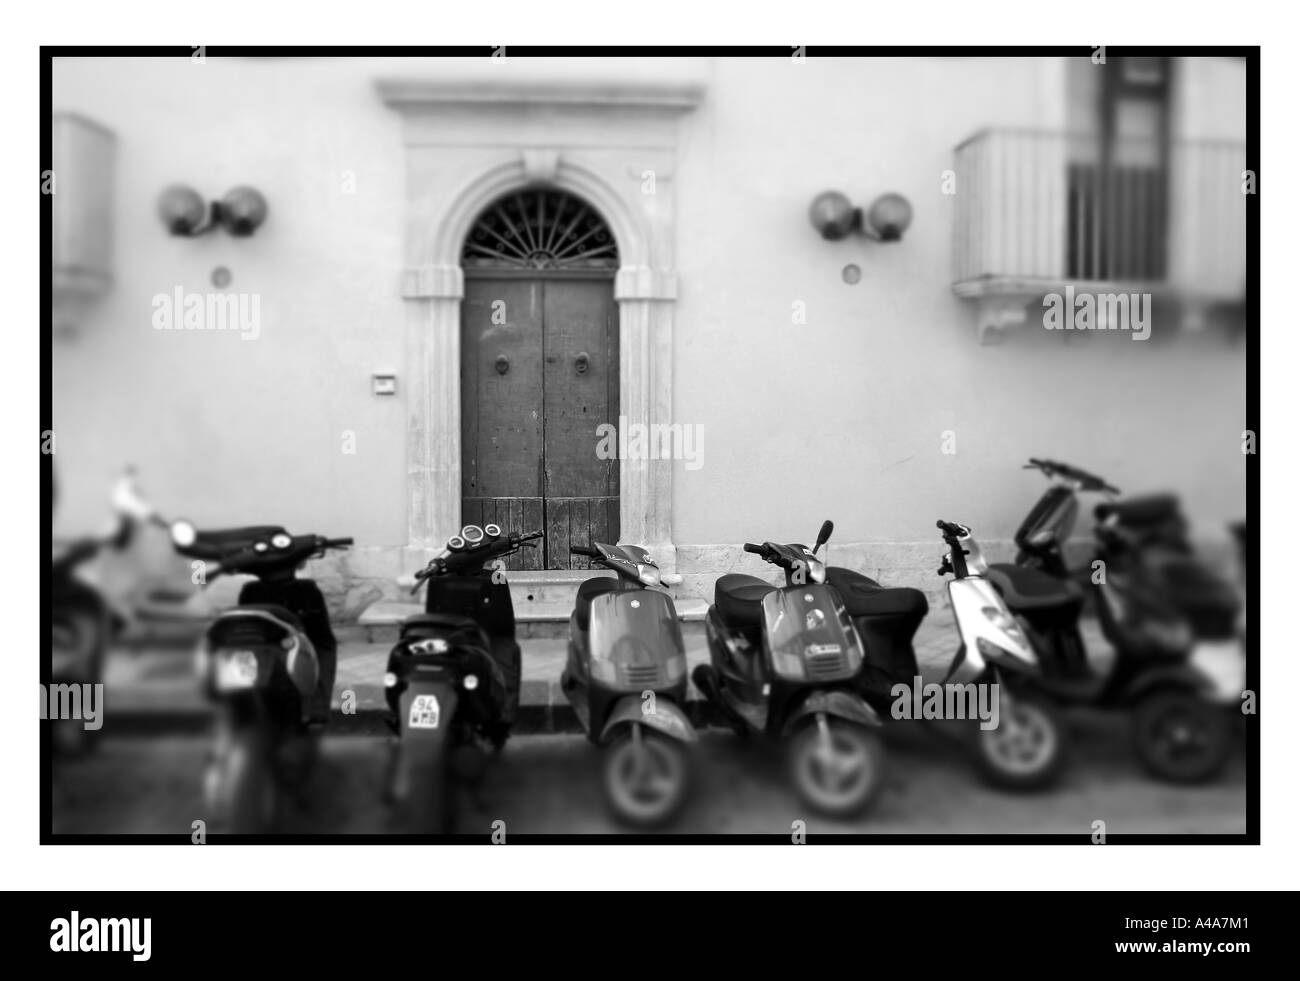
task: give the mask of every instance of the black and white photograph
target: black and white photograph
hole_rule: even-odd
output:
[[[1029,35],[914,29],[825,31],[716,43],[683,35],[563,44],[490,19],[472,31],[406,30],[378,10],[350,12],[328,43],[236,16],[214,35],[43,29],[16,69],[35,94],[23,121],[22,171],[39,148],[39,200],[24,191],[26,292],[41,329],[14,326],[39,359],[39,470],[31,505],[9,515],[41,540],[42,573],[25,578],[41,649],[12,652],[40,681],[40,710],[6,746],[39,781],[13,803],[31,847],[131,864],[121,845],[143,847],[149,867],[256,853],[294,863],[300,847],[364,846],[376,866],[418,855],[426,872],[478,846],[521,846],[542,861],[599,870],[624,845],[655,858],[820,844],[819,861],[862,869],[883,849],[918,863],[938,844],[971,853],[1007,845],[1028,868],[1089,850],[1128,870],[1108,888],[1172,888],[1137,864],[1162,846],[1257,853],[1262,841],[1261,684],[1289,654],[1259,642],[1261,225],[1286,235],[1282,211],[1261,222],[1260,102],[1263,27],[1131,32],[1093,16]],[[109,950],[89,901],[50,928],[50,951]],[[1243,906],[1203,938],[1163,899],[1180,942],[1249,940]],[[1145,940],[1150,901],[1104,940]],[[232,888],[300,888],[280,874]],[[1275,548],[1286,549],[1290,521],[1275,509]],[[963,888],[923,873],[916,888]],[[156,888],[108,877],[102,888]]]

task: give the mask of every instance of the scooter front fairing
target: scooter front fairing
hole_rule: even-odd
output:
[[[860,639],[837,592],[826,584],[809,584],[774,590],[762,598],[765,651],[773,678],[785,682],[832,682],[847,681],[859,674],[863,661],[863,651]]]
[[[991,663],[1012,667],[1019,671],[1038,671],[1039,660],[1026,635],[993,585],[986,579],[976,577],[950,580],[947,587],[962,644],[958,659],[952,666],[945,682],[964,684],[973,683],[983,675]]]
[[[589,641],[591,678],[593,683],[609,689],[637,692],[648,690],[684,694],[686,682],[686,659],[680,624],[668,594],[648,589],[598,595],[592,602]]]

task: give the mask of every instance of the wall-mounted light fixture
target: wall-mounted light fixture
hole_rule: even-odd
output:
[[[158,212],[171,235],[193,237],[223,226],[231,235],[243,237],[251,235],[266,220],[269,205],[263,195],[253,187],[242,186],[232,189],[220,200],[207,203],[198,192],[187,186],[173,185],[165,190],[159,198]]]
[[[820,194],[813,200],[809,213],[812,224],[825,240],[842,240],[853,232],[879,242],[893,242],[901,240],[903,233],[911,223],[912,207],[906,198],[896,193],[887,193],[877,197],[866,211],[853,205],[847,196],[837,191],[827,191]]]

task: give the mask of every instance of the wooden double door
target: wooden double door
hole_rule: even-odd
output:
[[[587,560],[569,555],[570,545],[589,545],[592,541],[617,542],[619,535],[619,463],[601,450],[602,425],[617,426],[619,406],[618,319],[611,278],[601,274],[525,276],[496,272],[467,276],[461,322],[462,513],[464,524],[498,523],[506,532],[544,530],[547,536],[539,549],[526,549],[507,560],[507,569],[554,569],[589,568]]]

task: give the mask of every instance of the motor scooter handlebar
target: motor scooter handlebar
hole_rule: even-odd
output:
[[[604,556],[597,550],[592,548],[581,546],[570,546],[570,554],[595,559],[602,559]]]

